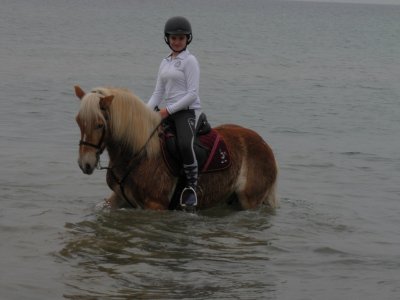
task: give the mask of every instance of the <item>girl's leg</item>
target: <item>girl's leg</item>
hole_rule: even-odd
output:
[[[183,165],[187,181],[187,185],[195,189],[197,185],[198,170],[198,166],[194,150],[194,144],[196,121],[196,116],[194,110],[183,110],[185,111],[180,111],[171,116],[174,120],[177,134],[177,138],[178,148],[183,161]]]

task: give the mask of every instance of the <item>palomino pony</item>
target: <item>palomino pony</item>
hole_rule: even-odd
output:
[[[80,128],[81,134],[78,163],[84,174],[92,174],[94,170],[99,164],[99,157],[106,148],[110,160],[107,168],[107,183],[113,192],[106,202],[110,208],[119,208],[129,205],[136,208],[159,210],[165,210],[169,208],[171,199],[179,178],[169,172],[161,151],[159,134],[161,119],[159,113],[152,111],[139,99],[128,90],[115,88],[97,88],[86,94],[79,86],[75,86],[75,94],[81,101],[80,109],[77,115],[76,120]],[[242,209],[252,209],[257,208],[264,204],[272,208],[277,206],[276,194],[277,166],[272,150],[264,140],[254,131],[235,125],[224,125],[214,128],[221,137],[229,150],[231,161],[229,168],[218,172],[199,174],[198,187],[198,209],[210,208],[221,202],[231,202],[237,200]]]

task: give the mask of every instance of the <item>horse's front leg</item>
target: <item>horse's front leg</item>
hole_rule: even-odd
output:
[[[107,170],[106,179],[107,184],[112,191],[109,197],[105,199],[104,198],[105,202],[104,207],[112,209],[118,209],[126,206],[127,204],[125,200],[123,198],[121,194],[120,196],[118,192],[120,189],[120,187],[112,170],[109,165],[109,169]]]
[[[113,191],[108,198],[105,198],[104,201],[103,207],[106,208],[113,209],[117,209],[123,206],[123,202],[119,196]]]
[[[166,184],[162,185],[162,183],[159,188],[155,189],[154,186],[151,188],[149,187],[145,196],[144,207],[145,209],[158,210],[167,210],[169,209],[170,201],[172,197],[175,190],[177,180],[171,184]]]
[[[151,200],[149,199],[145,201],[144,209],[157,210],[167,210],[168,208],[168,206],[164,203],[162,203],[158,200]]]

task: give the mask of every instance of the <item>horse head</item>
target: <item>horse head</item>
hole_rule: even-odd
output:
[[[75,94],[81,101],[80,109],[76,117],[76,121],[80,129],[81,137],[79,144],[79,155],[78,164],[84,174],[91,175],[99,162],[99,159],[106,146],[106,137],[108,129],[108,109],[114,97],[113,95],[106,96],[97,91],[86,93],[78,86],[75,86]]]

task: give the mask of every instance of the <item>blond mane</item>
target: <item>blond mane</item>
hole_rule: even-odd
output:
[[[87,93],[80,103],[80,109],[77,118],[81,120],[84,127],[87,131],[91,132],[95,127],[99,119],[103,120],[103,122],[106,122],[100,108],[99,101],[99,95],[92,93]]]
[[[82,100],[79,116],[85,119],[88,124],[94,124],[99,117],[105,121],[99,105],[100,99],[105,96],[113,95],[114,97],[109,109],[110,116],[109,123],[109,127],[114,138],[120,142],[123,146],[131,148],[132,152],[135,153],[143,147],[156,127],[161,121],[160,115],[150,110],[140,99],[127,89],[98,87],[90,93],[86,94]],[[150,157],[155,155],[160,151],[157,133],[156,133],[151,139],[147,146],[147,153]]]

